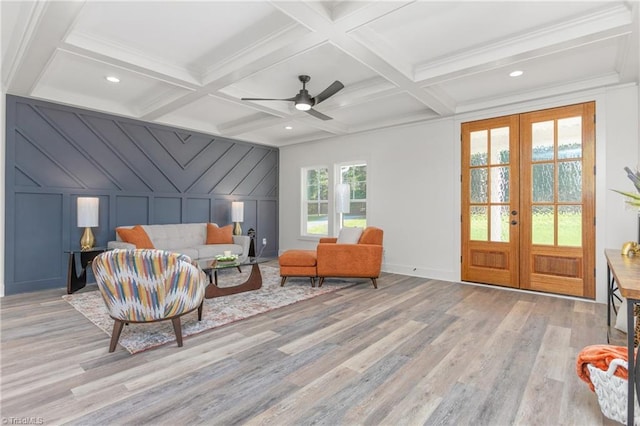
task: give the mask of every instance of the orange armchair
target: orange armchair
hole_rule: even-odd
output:
[[[383,230],[375,227],[367,227],[363,231],[357,244],[337,244],[337,238],[321,238],[317,247],[317,275],[319,279],[319,287],[323,285],[324,277],[371,278],[374,288],[378,288],[376,279],[380,276],[383,248]]]

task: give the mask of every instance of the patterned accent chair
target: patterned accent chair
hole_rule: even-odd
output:
[[[181,254],[162,250],[146,249],[133,250],[115,249],[100,254],[92,261],[92,269],[102,296],[110,315],[115,321],[109,351],[114,351],[125,323],[141,323],[168,320],[172,322],[178,346],[182,347],[182,331],[180,316],[198,309],[198,320],[201,320],[205,288],[208,282],[204,273],[192,263],[189,257]]]

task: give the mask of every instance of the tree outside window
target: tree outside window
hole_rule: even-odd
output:
[[[340,183],[348,183],[350,187],[350,212],[342,214],[341,221],[343,227],[366,227],[367,197],[367,167],[366,163],[357,163],[340,166]]]
[[[305,169],[304,178],[305,176],[305,211],[303,227],[303,231],[305,235],[313,235],[324,236],[328,235],[328,205],[329,183],[329,169],[325,167],[311,168]]]

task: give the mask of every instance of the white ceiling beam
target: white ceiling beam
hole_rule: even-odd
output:
[[[415,73],[415,79],[421,86],[434,84],[522,61],[550,54],[613,37],[623,36],[631,32],[631,16],[629,10],[622,5],[613,9],[609,9],[578,19],[551,26],[538,31],[529,32],[521,37],[515,37],[477,49],[464,51],[441,60],[430,61],[424,64],[416,66]]]
[[[401,56],[398,49],[388,43],[386,39],[380,37],[378,33],[367,27],[364,27],[350,33],[350,37],[357,41],[362,45],[367,47],[380,57],[383,58],[409,79],[413,81],[414,79],[414,71],[413,66],[407,58]]]
[[[221,133],[228,137],[231,137],[250,132],[275,126],[283,122],[282,117],[270,116],[258,116],[257,113],[255,117],[246,117],[226,123],[219,124],[218,127]]]
[[[3,91],[6,91],[7,86],[10,84],[16,74],[16,70],[29,45],[32,36],[36,29],[40,17],[45,9],[45,3],[27,2],[5,2],[0,4],[0,16],[2,19],[2,50],[0,59]]]
[[[612,73],[595,78],[591,78],[561,85],[561,92],[557,86],[551,86],[528,91],[522,91],[516,94],[496,97],[489,99],[486,98],[478,101],[473,101],[459,104],[458,108],[455,112],[459,114],[488,109],[519,103],[536,99],[541,99],[553,97],[561,93],[567,94],[580,92],[600,87],[617,84],[619,80],[617,73]]]
[[[301,38],[295,43],[281,47],[277,51],[266,54],[250,62],[237,67],[230,63],[223,69],[213,75],[208,76],[209,81],[202,87],[197,90],[202,93],[219,95],[217,91],[243,78],[245,78],[259,71],[277,64],[293,56],[322,44],[325,41],[317,35],[313,34]],[[152,120],[168,113],[175,109],[174,105],[181,102],[180,99],[176,99],[145,115],[145,119]]]
[[[384,77],[422,103],[439,114],[446,115],[453,113],[455,107],[446,100],[440,99],[418,85],[400,70],[367,47],[354,40],[350,35],[345,32],[342,26],[329,21],[303,2],[272,2],[274,6],[314,32],[321,34],[330,42],[350,56]]]
[[[318,119],[304,112],[300,112],[300,113],[293,116],[292,119],[298,122],[304,123],[305,125],[337,135],[343,135],[349,133],[349,127],[334,120],[330,120],[326,121]]]
[[[394,1],[351,2],[344,2],[337,4],[332,17],[335,23],[343,32],[348,33],[383,17],[397,10],[415,2],[414,0]]]
[[[400,117],[389,118],[389,119],[378,120],[374,123],[370,122],[355,126],[350,129],[353,132],[360,132],[388,127],[410,124],[436,118],[438,117],[432,114],[421,112],[420,112]]]
[[[297,24],[293,23],[267,38],[263,38],[251,46],[240,51],[235,55],[220,62],[209,68],[203,78],[203,84],[215,90],[224,87],[263,69],[271,66],[323,43],[323,40]],[[276,60],[269,59],[272,55],[277,56]],[[237,77],[233,80],[229,80],[230,76]],[[239,69],[241,74],[237,75]]]
[[[106,40],[101,40],[75,31],[67,37],[64,49],[89,58],[107,63],[160,80],[193,90],[201,86],[200,76],[184,68],[148,57],[138,52],[131,51],[125,47]]]
[[[11,93],[16,95],[29,96],[39,80],[58,47],[62,45],[65,37],[85,3],[83,2],[45,2],[33,8],[26,31],[21,39],[19,49],[16,54],[9,73],[6,77],[6,86],[11,88]]]
[[[632,22],[631,27],[637,29],[633,31],[623,45],[619,52],[617,66],[620,76],[621,82],[628,82],[637,81],[637,78],[640,73],[640,62],[638,59],[638,52],[640,52],[640,31],[636,30],[640,27],[640,2],[633,2],[631,5],[631,10]]]

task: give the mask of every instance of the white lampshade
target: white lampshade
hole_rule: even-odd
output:
[[[350,185],[345,183],[340,184],[336,185],[335,192],[335,198],[336,212],[341,213],[350,213]]]
[[[243,222],[244,212],[244,203],[242,202],[232,202],[231,211],[231,218],[232,222]]]
[[[78,197],[77,202],[77,227],[97,227],[99,224],[99,197]]]

